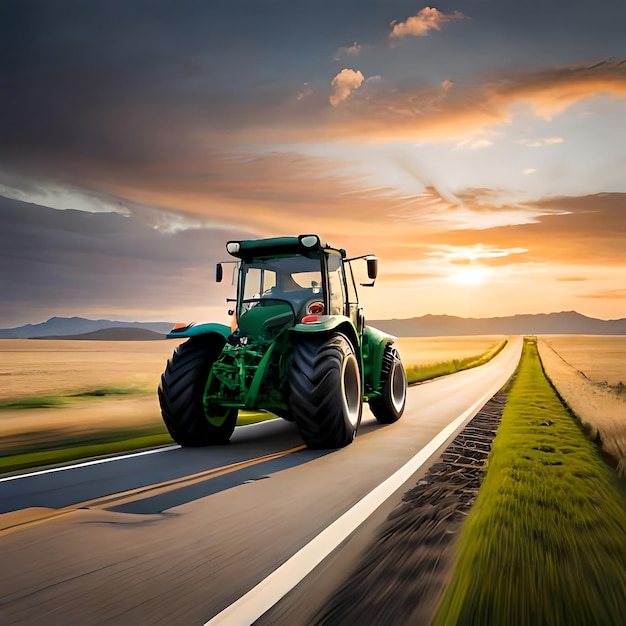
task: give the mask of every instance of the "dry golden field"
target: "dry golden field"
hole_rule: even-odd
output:
[[[599,336],[577,335],[546,335],[541,338],[549,345],[568,363],[594,382],[601,383],[605,382],[610,385],[617,385],[621,382],[626,385],[626,336]]]
[[[495,335],[487,336],[464,336],[442,337],[403,337],[397,338],[396,343],[405,366],[423,365],[463,358],[477,356],[484,353],[504,339],[504,336]]]
[[[35,439],[51,429],[85,433],[110,427],[158,424],[161,420],[156,391],[161,373],[178,340],[144,341],[9,340],[0,340],[0,404],[43,396],[63,397],[101,389],[135,390],[132,395],[110,395],[100,398],[65,398],[64,404],[58,407],[25,409],[21,408],[0,410],[0,439],[26,434]],[[412,338],[399,338],[398,343],[405,365],[413,365],[437,362],[481,354],[498,342],[502,337]]]
[[[543,336],[538,341],[539,353],[546,373],[563,399],[585,425],[594,440],[598,435],[603,449],[618,463],[618,474],[626,475],[626,390],[618,383],[626,381],[626,337],[586,336]]]
[[[100,388],[116,387],[133,389],[152,394],[156,389],[166,362],[179,340],[148,341],[91,341],[61,340],[17,340],[0,340],[0,402],[37,396],[76,394]],[[484,352],[503,338],[498,336],[473,337],[414,338],[398,338],[397,343],[405,365],[418,365],[478,355]]]
[[[20,408],[0,410],[0,447],[12,447],[26,441],[38,441],[47,438],[49,433],[85,434],[111,429],[139,427],[162,424],[156,391],[161,373],[178,340],[144,341],[9,340],[0,340],[0,404],[32,398],[52,396],[64,400],[63,405],[46,408]],[[109,395],[99,398],[63,398],[75,394],[93,391],[103,389],[135,392],[128,395]]]
[[[151,393],[155,391],[166,362],[179,340],[147,341],[99,341],[10,339],[0,341],[0,402],[36,396],[53,395],[69,395],[104,387],[127,387]]]

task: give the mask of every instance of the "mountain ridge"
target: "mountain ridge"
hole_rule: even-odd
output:
[[[0,329],[0,339],[13,339],[36,338],[56,336],[61,338],[65,336],[81,334],[113,328],[132,328],[149,330],[161,334],[166,334],[173,327],[173,323],[167,322],[127,322],[101,319],[95,320],[79,317],[60,317],[54,316],[44,322],[36,324],[28,324],[14,328]]]
[[[586,316],[574,311],[564,311],[551,313],[530,314],[485,318],[464,318],[456,316],[429,314],[419,317],[385,320],[367,320],[371,325],[390,334],[403,337],[416,336],[453,336],[501,334],[510,335],[580,334],[599,335],[626,335],[626,318],[611,320],[603,320]]]
[[[395,336],[450,336],[503,334],[510,335],[565,334],[626,335],[626,318],[603,320],[583,315],[575,311],[563,311],[550,313],[532,314],[523,314],[486,318],[466,318],[449,315],[437,315],[429,314],[417,317],[374,320],[367,320],[370,325]],[[125,322],[110,320],[95,320],[79,317],[55,317],[50,318],[45,322],[0,330],[0,339],[17,339],[51,337],[60,338],[114,328],[131,328],[147,330],[164,335],[174,326],[171,322]]]

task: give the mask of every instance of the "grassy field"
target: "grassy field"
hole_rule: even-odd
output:
[[[557,337],[539,337],[539,352],[546,374],[562,398],[581,421],[589,437],[597,442],[615,465],[619,476],[626,476],[626,390],[621,382],[626,379],[626,338],[602,337]],[[608,380],[619,380],[618,384],[608,384]]]
[[[626,505],[612,474],[544,376],[535,341],[527,341],[518,373],[512,385],[501,423],[492,447],[485,479],[459,539],[458,560],[435,622],[439,626],[489,624],[528,626],[539,624],[613,626],[626,623],[626,569]]]

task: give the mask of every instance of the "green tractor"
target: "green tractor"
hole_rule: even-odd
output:
[[[239,409],[268,411],[295,423],[304,442],[311,448],[338,448],[351,444],[361,420],[363,401],[367,401],[373,414],[380,423],[387,424],[397,421],[404,411],[406,399],[406,375],[392,337],[366,324],[358,300],[352,262],[365,259],[371,287],[376,277],[378,260],[370,255],[349,259],[344,250],[322,245],[317,234],[255,240],[229,241],[225,248],[234,257],[238,275],[232,327],[217,323],[177,326],[168,334],[168,338],[189,338],[176,348],[162,376],[158,392],[163,419],[173,439],[182,446],[202,446],[228,443],[235,427]],[[219,263],[216,270],[217,282],[223,279],[223,265]]]

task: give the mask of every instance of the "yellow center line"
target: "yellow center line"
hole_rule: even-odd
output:
[[[112,494],[70,505],[59,509],[33,508],[7,513],[0,515],[0,537],[43,524],[81,509],[89,508],[101,510],[137,501],[186,487],[242,469],[285,456],[292,453],[305,449],[305,444],[290,449],[256,458],[227,465],[171,480],[144,486]]]

